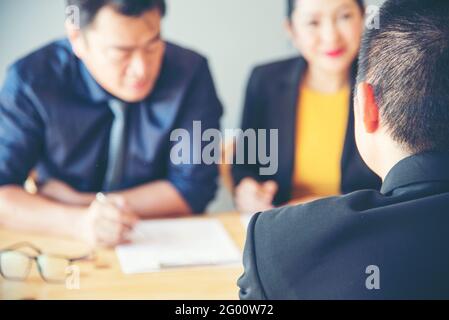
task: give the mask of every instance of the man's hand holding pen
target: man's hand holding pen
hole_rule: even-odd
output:
[[[104,246],[111,247],[128,242],[130,234],[138,220],[138,217],[130,208],[123,197],[115,195],[106,195],[99,193],[88,208],[82,224],[82,233],[81,237],[92,246]]]

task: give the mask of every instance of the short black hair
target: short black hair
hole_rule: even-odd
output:
[[[162,16],[164,16],[166,12],[166,5],[165,0],[67,0],[67,5],[79,8],[80,12],[80,28],[84,28],[90,25],[94,20],[99,10],[105,6],[111,6],[121,14],[129,16],[139,16],[150,10],[157,9],[159,10]]]
[[[296,3],[300,0],[287,0],[287,18],[290,19],[291,19],[293,13],[296,7]],[[365,9],[364,0],[355,0],[355,1],[360,8],[363,14]]]
[[[381,8],[379,14],[380,28],[366,31],[361,44],[357,82],[365,81],[373,86],[376,101],[379,108],[381,124],[385,125],[392,138],[408,151],[414,154],[429,151],[449,151],[449,0],[388,0]]]

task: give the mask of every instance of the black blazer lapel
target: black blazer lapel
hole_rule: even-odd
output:
[[[279,148],[278,152],[279,158],[279,167],[276,179],[279,185],[279,191],[276,196],[274,203],[278,205],[290,200],[292,189],[296,139],[296,128],[297,108],[300,84],[307,67],[306,61],[301,57],[292,62],[291,68],[282,81],[279,82],[279,87],[274,89],[273,94],[277,96],[272,100],[277,102],[272,111],[274,113],[271,119],[273,119],[273,128],[279,129]]]

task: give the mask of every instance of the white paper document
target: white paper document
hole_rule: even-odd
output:
[[[220,221],[213,219],[172,219],[168,220],[158,220],[139,222],[135,227],[131,236],[132,244],[117,246],[116,251],[122,270],[126,274],[141,273],[158,271],[165,268],[193,266],[235,264],[241,262],[242,254],[230,237]]]

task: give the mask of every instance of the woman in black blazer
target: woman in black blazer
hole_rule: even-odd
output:
[[[300,52],[302,56],[257,67],[252,72],[247,89],[242,122],[242,129],[278,129],[279,140],[278,147],[278,171],[272,176],[263,176],[259,174],[260,164],[241,164],[233,166],[232,173],[236,187],[235,196],[237,208],[243,212],[254,212],[266,210],[293,200],[297,140],[298,120],[298,106],[302,108],[299,101],[303,90],[311,89],[320,94],[332,93],[345,87],[349,88],[346,114],[348,119],[339,163],[340,173],[339,193],[347,193],[362,189],[379,189],[381,184],[380,178],[367,167],[359,155],[354,138],[354,122],[352,89],[355,85],[356,59],[363,27],[364,7],[362,0],[289,0],[289,17],[287,28],[293,42]],[[325,195],[304,193],[304,197],[317,197]],[[324,128],[317,127],[306,134],[311,135]]]

